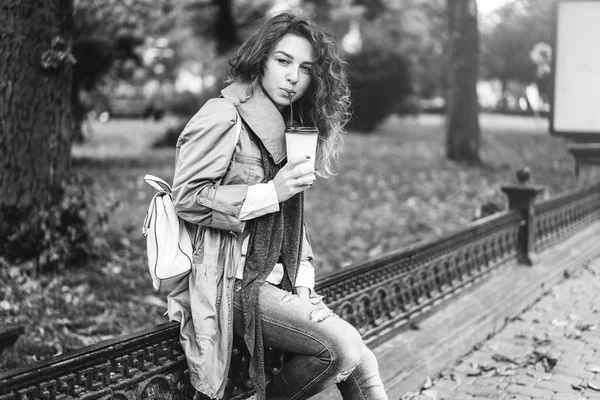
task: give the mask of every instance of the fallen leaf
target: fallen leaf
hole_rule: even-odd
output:
[[[54,323],[55,325],[66,326],[68,327],[73,325],[73,321],[71,319],[65,318],[61,318],[54,321]]]
[[[416,399],[419,394],[418,392],[405,392],[401,398],[401,400],[411,400]]]
[[[451,380],[455,382],[459,385],[462,383],[462,379],[457,375],[454,373],[453,372],[450,376]]]
[[[494,353],[496,354],[492,355],[492,359],[499,362],[507,362],[511,363],[516,364],[518,365],[519,363],[513,359],[507,356],[503,355],[499,353]]]
[[[435,400],[438,398],[438,394],[437,391],[431,390],[425,390],[420,393],[423,395],[424,395],[429,398]]]
[[[56,353],[52,356],[55,357],[61,355],[64,351],[62,346],[59,344],[55,344]]]
[[[433,383],[430,377],[428,375],[426,379],[426,380],[422,387],[422,389],[428,389],[432,387],[433,385]]]
[[[590,388],[596,391],[600,391],[600,385],[595,383],[589,382],[588,381],[587,386]]]
[[[529,365],[533,365],[536,370],[542,369],[546,372],[550,372],[558,361],[558,356],[554,355],[552,351],[543,352],[535,350],[527,356],[525,363]]]
[[[593,324],[580,323],[576,325],[576,329],[583,332],[584,331],[593,331],[597,329],[597,325]]]
[[[471,368],[465,372],[466,376],[477,376],[481,375],[483,371],[482,371],[479,369]]]
[[[503,376],[512,376],[516,374],[516,372],[514,369],[508,368],[504,366],[500,366],[500,367],[496,369],[496,375]]]
[[[579,330],[575,329],[564,333],[565,337],[572,339],[577,339],[581,338],[582,334],[583,333]]]
[[[496,369],[496,367],[492,365],[488,365],[483,364],[479,365],[479,369],[484,372],[486,372],[491,371]]]
[[[534,346],[547,346],[551,344],[552,342],[552,340],[546,337],[547,338],[540,338],[536,336],[533,337]]]

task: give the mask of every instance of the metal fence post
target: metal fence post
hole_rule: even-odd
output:
[[[531,258],[535,237],[535,228],[534,215],[535,213],[533,205],[536,197],[546,189],[541,185],[532,185],[527,183],[531,175],[529,168],[523,167],[516,172],[516,176],[519,183],[515,184],[506,184],[501,186],[501,189],[508,198],[509,205],[509,209],[518,211],[522,219],[518,237],[518,248],[517,261],[521,264],[530,266],[534,264]]]

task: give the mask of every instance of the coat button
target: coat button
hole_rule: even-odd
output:
[[[200,204],[204,204],[206,201],[206,199],[202,197],[200,197],[198,201]]]

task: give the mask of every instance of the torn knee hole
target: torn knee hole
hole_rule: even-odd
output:
[[[352,367],[340,372],[335,378],[335,381],[334,381],[336,384],[346,380],[348,377],[356,368],[360,363],[359,361],[359,363]]]
[[[318,322],[316,323],[321,322],[326,319],[336,315],[330,309],[324,308],[318,308],[320,309],[313,310],[310,315],[310,320],[313,321]]]

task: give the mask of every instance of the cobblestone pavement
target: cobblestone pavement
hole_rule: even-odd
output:
[[[582,268],[578,269],[518,317],[508,322],[502,330],[479,346],[432,381],[428,378],[420,393],[406,393],[402,399],[433,400],[516,399],[520,400],[541,399],[557,400],[600,399],[600,259],[596,259]]]

